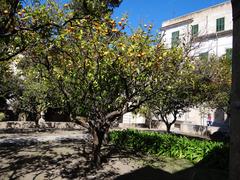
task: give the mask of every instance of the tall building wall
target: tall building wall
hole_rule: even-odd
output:
[[[230,2],[226,2],[198,11],[173,19],[163,22],[162,26],[162,30],[164,33],[164,41],[167,47],[171,48],[172,44],[172,33],[179,31],[179,37],[180,41],[187,41],[191,39],[192,33],[192,26],[198,25],[198,34],[196,37],[196,44],[198,48],[191,53],[196,56],[200,55],[199,54],[208,52],[210,56],[210,54],[214,54],[218,56],[225,54],[227,48],[232,48],[232,10]],[[219,18],[224,18],[224,30],[217,31],[217,19],[221,19]]]

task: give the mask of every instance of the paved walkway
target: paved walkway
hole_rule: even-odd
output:
[[[75,131],[77,130],[71,131],[64,131],[57,130],[57,131],[45,132],[41,132],[21,133],[6,133],[0,134],[0,145],[3,144],[21,144],[32,143],[43,142],[56,141],[73,140],[77,140],[86,139],[90,137],[88,133],[85,131]]]
[[[0,133],[0,145],[6,144],[4,145],[19,144],[25,144],[43,142],[49,142],[51,141],[58,142],[66,140],[76,140],[87,139],[91,138],[91,135],[85,130],[73,130],[69,131],[65,130],[54,130],[50,131],[46,131],[42,132],[40,131],[32,132],[10,133]],[[138,128],[134,128],[141,131],[146,131],[163,132],[161,131],[156,129]],[[205,138],[207,137],[194,136],[190,136],[192,137]],[[121,129],[111,129],[114,130],[123,130]],[[187,134],[183,134],[181,135],[185,135]]]

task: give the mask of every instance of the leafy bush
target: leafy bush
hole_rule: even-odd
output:
[[[225,143],[220,142],[216,142],[207,140],[203,140],[191,138],[187,138],[187,137],[169,134],[165,134],[154,132],[140,132],[136,130],[125,130],[123,131],[114,131],[110,133],[110,141],[119,148],[130,150],[143,153],[155,155],[161,155],[169,157],[180,158],[187,159],[194,163],[198,163],[200,161],[204,159],[210,159],[206,157],[209,157],[212,153],[217,152],[219,154],[224,154],[218,152],[227,152]],[[220,160],[218,156],[214,156],[214,161],[224,163],[226,163],[227,159]]]

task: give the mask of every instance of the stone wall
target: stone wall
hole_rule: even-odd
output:
[[[229,127],[228,129],[227,124],[223,124],[222,126],[210,126],[198,125],[189,123],[185,123],[177,121],[171,128],[171,131],[176,133],[180,133],[192,135],[203,136],[208,136],[217,132],[218,132],[228,133],[229,131]],[[166,130],[166,127],[164,123],[162,122],[161,122],[159,127],[157,128],[160,130]]]

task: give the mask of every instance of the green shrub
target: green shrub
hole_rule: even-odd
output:
[[[192,163],[197,163],[211,155],[212,156],[213,151],[216,152],[222,151],[226,151],[226,145],[221,142],[217,142],[206,140],[195,139],[177,135],[169,134],[165,134],[154,132],[142,132],[135,130],[126,130],[122,131],[114,131],[110,133],[110,141],[119,148],[130,150],[143,153],[155,155],[161,155],[169,157],[189,159]],[[220,157],[215,157],[215,160],[219,158]],[[223,163],[227,161],[225,159]]]

